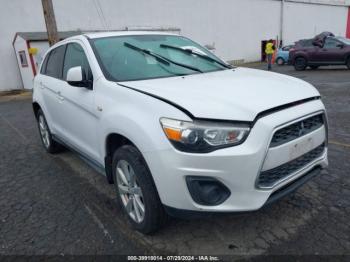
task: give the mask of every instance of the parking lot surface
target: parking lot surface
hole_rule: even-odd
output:
[[[213,217],[194,220],[171,219],[163,229],[153,236],[144,236],[129,229],[116,203],[113,185],[108,185],[104,177],[93,170],[75,154],[69,151],[56,155],[47,155],[41,145],[31,106],[30,95],[0,97],[0,254],[54,254],[58,255],[79,254],[185,254],[240,255],[283,254],[305,255],[316,254],[339,255],[350,255],[350,71],[343,68],[330,68],[297,72],[290,66],[274,67],[278,72],[295,76],[315,85],[321,94],[328,111],[330,129],[329,158],[329,169],[302,187],[295,193],[264,209],[252,213],[219,215]]]

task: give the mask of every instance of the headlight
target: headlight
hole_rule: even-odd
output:
[[[245,140],[249,133],[250,129],[248,125],[239,124],[239,125],[221,122],[199,121],[190,122],[165,118],[161,118],[160,121],[164,131],[167,137],[177,150],[186,152],[199,153],[207,153],[221,148],[233,146],[240,144]]]

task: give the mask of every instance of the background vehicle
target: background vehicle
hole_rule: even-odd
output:
[[[285,46],[279,49],[276,56],[276,64],[281,65],[283,65],[289,62],[289,55],[290,49],[294,48],[294,45],[287,45],[289,46]]]
[[[44,148],[50,153],[58,152],[61,143],[82,155],[84,159],[107,176],[108,182],[114,183],[118,200],[132,226],[143,233],[152,233],[165,222],[166,214],[179,215],[208,212],[229,212],[254,211],[287,194],[319,173],[321,169],[327,166],[327,125],[325,109],[318,91],[308,83],[288,76],[245,68],[232,68],[195,42],[181,36],[164,33],[130,31],[120,32],[92,33],[69,38],[51,47],[34,81],[33,106]]]
[[[305,70],[308,66],[313,69],[317,69],[319,66],[338,65],[346,65],[350,70],[350,39],[342,37],[331,37],[327,36],[329,37],[325,37],[323,42],[319,40],[315,42],[313,39],[300,41],[296,43],[295,48],[290,51],[290,56],[291,62],[294,66],[297,71]]]

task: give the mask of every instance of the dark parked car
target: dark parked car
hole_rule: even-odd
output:
[[[296,70],[300,71],[305,70],[309,65],[312,69],[316,69],[320,66],[333,65],[346,65],[350,70],[350,39],[342,37],[338,37],[328,36],[322,41],[317,40],[313,39],[301,40],[297,42],[295,48],[290,50],[290,59]]]

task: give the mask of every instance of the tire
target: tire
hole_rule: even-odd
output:
[[[133,228],[144,234],[151,234],[155,232],[165,223],[167,216],[159,197],[151,174],[143,157],[139,151],[133,145],[125,145],[116,150],[113,156],[112,169],[118,201]]]
[[[52,135],[50,130],[47,124],[46,118],[41,109],[39,109],[37,113],[37,121],[39,132],[39,133],[43,146],[48,153],[54,154],[59,152],[62,151],[63,147],[62,145],[52,139]]]
[[[280,66],[284,65],[285,63],[284,59],[280,57],[276,59],[276,64]]]
[[[350,68],[350,56],[347,60],[346,65],[348,68],[349,70]]]
[[[297,57],[294,62],[294,66],[296,71],[302,71],[306,69],[307,65],[307,60],[305,58],[301,57]]]
[[[316,65],[314,65],[309,67],[313,70],[319,69],[318,68],[320,67]]]

